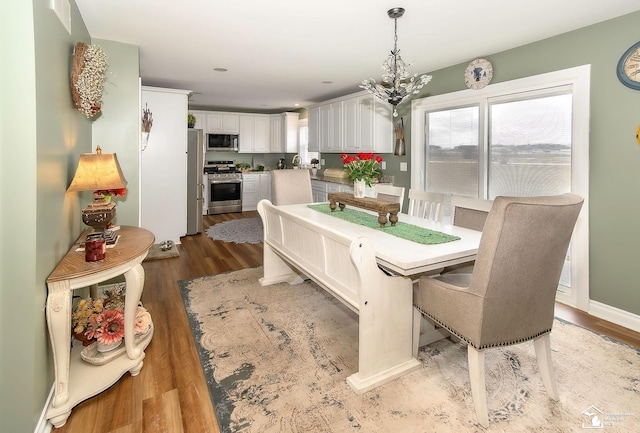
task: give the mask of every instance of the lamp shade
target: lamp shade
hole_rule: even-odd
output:
[[[89,191],[126,188],[127,182],[122,172],[115,153],[111,154],[102,154],[99,146],[96,154],[81,154],[74,177],[67,191]]]

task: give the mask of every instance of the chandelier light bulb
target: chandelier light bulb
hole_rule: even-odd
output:
[[[387,59],[383,62],[382,67],[383,71],[381,83],[377,83],[375,79],[365,79],[359,87],[364,89],[375,96],[389,103],[394,107],[393,116],[398,117],[397,106],[403,102],[410,96],[416,94],[432,79],[431,75],[424,74],[419,76],[417,74],[410,75],[408,68],[414,62],[406,64],[400,55],[400,51],[397,47],[397,19],[403,16],[405,10],[399,7],[391,9],[387,12],[389,17],[394,19],[394,47]]]

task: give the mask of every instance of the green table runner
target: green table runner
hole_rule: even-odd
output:
[[[353,223],[361,225],[408,240],[427,245],[444,243],[459,240],[459,237],[428,229],[399,221],[395,226],[386,225],[385,227],[381,227],[377,220],[377,215],[373,215],[368,213],[346,207],[342,212],[337,208],[333,213],[327,203],[319,204],[308,205],[309,208],[334,217]]]

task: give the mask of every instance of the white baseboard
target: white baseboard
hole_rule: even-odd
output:
[[[616,324],[632,330],[636,332],[640,332],[640,316],[602,303],[591,300],[589,303],[589,308],[588,312],[589,314]]]
[[[53,427],[46,417],[47,408],[48,409],[54,394],[55,389],[53,385],[52,386],[37,424],[35,428],[34,433],[50,433]]]

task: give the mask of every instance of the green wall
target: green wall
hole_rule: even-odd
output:
[[[49,1],[18,2],[3,2],[0,8],[2,75],[0,82],[2,154],[0,180],[2,238],[0,244],[0,343],[2,347],[0,405],[3,432],[28,432],[34,430],[53,382],[53,367],[44,312],[46,297],[46,278],[83,228],[79,216],[79,197],[75,194],[67,194],[66,189],[73,174],[79,153],[91,151],[91,123],[73,109],[69,89],[70,60],[75,41],[89,42],[89,36],[75,4],[71,4],[73,35],[69,35],[49,8]]]
[[[126,198],[116,198],[117,212],[115,222],[119,224],[138,226],[140,211],[140,153],[139,148],[141,116],[140,101],[139,64],[139,51],[138,46],[105,40],[93,39],[92,44],[99,45],[104,51],[107,56],[108,64],[107,76],[103,94],[103,110],[98,118],[93,121],[92,135],[93,152],[98,144],[105,153],[116,153],[124,175],[128,182]]]

